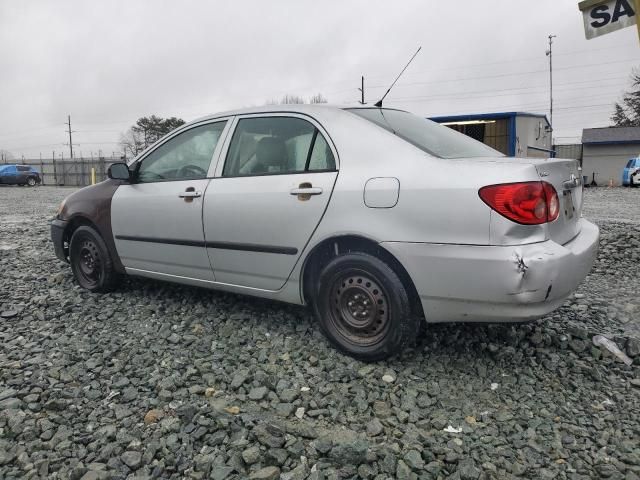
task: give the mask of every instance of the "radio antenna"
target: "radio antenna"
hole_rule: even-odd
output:
[[[398,80],[414,59],[420,51],[422,47],[420,46],[413,56],[411,58],[407,64],[400,73],[388,89],[382,98],[376,103],[375,104],[376,107],[381,108],[384,100],[391,90],[395,85]]]

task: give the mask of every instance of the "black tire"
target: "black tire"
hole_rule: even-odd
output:
[[[87,226],[80,226],[73,233],[69,247],[69,258],[74,277],[80,286],[92,292],[107,292],[113,290],[118,280],[119,276],[113,267],[113,262],[106,246],[100,235],[94,228]]]
[[[401,352],[415,341],[421,326],[422,319],[412,313],[407,290],[394,270],[381,260],[367,253],[355,252],[336,257],[321,271],[313,304],[314,313],[324,333],[338,349],[360,360],[367,361],[375,361],[384,359]]]
[[[36,186],[37,182],[35,178],[33,177],[29,177],[27,180],[27,184],[29,187],[33,187]]]

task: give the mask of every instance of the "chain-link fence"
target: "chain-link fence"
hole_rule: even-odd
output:
[[[92,180],[96,182],[101,182],[107,178],[107,169],[111,164],[122,160],[116,157],[103,157],[97,158],[53,159],[52,158],[11,160],[5,160],[3,164],[11,164],[28,165],[33,167],[39,172],[44,185],[72,186],[84,186],[92,184]]]

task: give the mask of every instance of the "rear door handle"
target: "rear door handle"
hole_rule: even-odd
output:
[[[295,188],[290,191],[290,195],[321,195],[323,192],[322,188],[318,187],[306,187],[302,188]]]
[[[199,191],[185,191],[180,193],[177,195],[181,198],[197,198],[202,196],[202,193]]]

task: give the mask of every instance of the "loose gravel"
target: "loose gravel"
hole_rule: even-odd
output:
[[[601,250],[595,268],[572,299],[547,318],[525,325],[430,325],[414,350],[386,362],[365,364],[339,354],[327,344],[307,309],[228,294],[138,279],[127,279],[116,293],[92,295],[76,287],[69,268],[54,257],[47,224],[58,204],[71,190],[52,187],[28,188],[0,187],[0,478],[123,479],[127,478],[250,479],[402,479],[603,478],[632,480],[640,478],[640,189],[587,189],[585,212],[602,228]],[[635,360],[630,367],[591,342],[594,334],[604,334]]]

